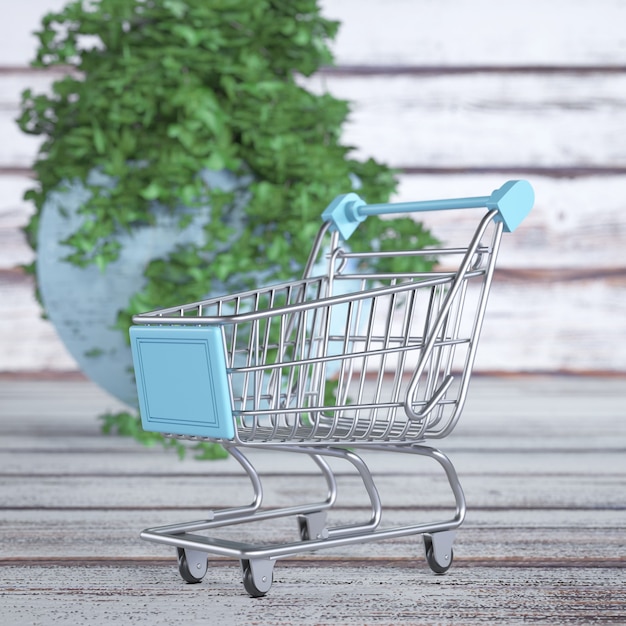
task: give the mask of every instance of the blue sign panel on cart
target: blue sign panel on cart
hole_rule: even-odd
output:
[[[133,326],[130,330],[131,345],[143,428],[148,431],[226,439],[234,439],[234,428],[222,333],[220,327],[204,326],[165,326]]]

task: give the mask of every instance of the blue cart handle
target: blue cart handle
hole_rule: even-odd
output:
[[[334,199],[322,214],[323,220],[331,222],[331,231],[338,231],[343,239],[347,240],[356,229],[359,223],[363,221],[370,215],[379,215],[456,209],[485,208],[499,211],[494,220],[503,222],[505,232],[513,232],[519,225],[530,211],[534,202],[534,191],[529,182],[524,180],[514,180],[508,182],[488,196],[399,203],[373,204],[367,205],[355,192],[341,195]]]

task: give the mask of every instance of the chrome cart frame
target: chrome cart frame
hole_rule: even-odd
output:
[[[314,245],[302,279],[134,316],[130,332],[143,428],[176,437],[220,442],[245,471],[253,487],[253,501],[247,506],[209,511],[204,519],[144,530],[141,538],[177,547],[180,574],[187,582],[199,582],[206,573],[208,553],[240,560],[245,588],[252,597],[269,592],[276,560],[301,553],[422,533],[428,564],[435,573],[445,573],[452,564],[454,535],[465,517],[466,503],[454,466],[446,456],[426,442],[446,437],[454,429],[463,409],[502,234],[514,230],[533,206],[533,189],[524,181],[510,181],[487,197],[369,206],[353,193],[335,199],[323,214],[324,221]],[[437,462],[445,474],[456,505],[448,520],[381,528],[383,507],[373,476],[358,450],[384,451],[427,457]],[[376,250],[376,241],[369,252],[352,253],[344,242],[368,215],[486,207],[467,246],[387,253]],[[305,454],[315,463],[327,485],[326,499],[280,508],[264,508],[260,475],[244,452],[246,448]],[[329,458],[347,462],[359,475],[369,499],[370,517],[358,524],[332,526],[327,518],[338,497],[338,485]],[[297,519],[300,541],[274,544],[253,544],[212,536],[216,529],[289,516]],[[372,263],[400,254],[413,262],[417,270],[400,273],[372,270]]]

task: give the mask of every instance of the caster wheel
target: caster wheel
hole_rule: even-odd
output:
[[[206,554],[200,553],[200,557],[195,564],[195,568],[191,567],[186,553],[183,548],[177,548],[178,566],[179,574],[187,583],[194,584],[201,582],[207,570],[206,559]],[[193,557],[198,557],[198,553],[193,553]],[[204,559],[204,565],[202,562]]]
[[[429,566],[434,573],[439,574],[445,574],[451,567],[453,560],[453,550],[450,546],[449,550],[446,554],[446,562],[443,564],[436,560],[433,545],[432,538],[426,535],[425,534],[424,539],[426,554],[426,559]]]
[[[261,576],[260,581],[257,578],[259,574],[257,572],[256,577],[250,562],[251,561],[242,561],[243,576],[242,576],[244,588],[249,595],[254,598],[264,597],[271,587],[273,580],[273,574],[270,572]]]

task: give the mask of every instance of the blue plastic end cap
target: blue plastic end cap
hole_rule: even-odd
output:
[[[491,195],[487,203],[487,208],[492,209],[497,209],[499,213],[495,220],[503,222],[505,232],[512,232],[518,227],[528,214],[532,208],[534,203],[534,190],[528,181],[524,180],[513,180],[506,183],[499,189],[494,191]]]
[[[355,193],[349,193],[343,195],[337,196],[328,206],[322,214],[322,220],[331,222],[330,231],[337,231],[344,240],[348,240],[361,222],[365,220],[367,216],[360,213],[359,208],[367,204]]]

